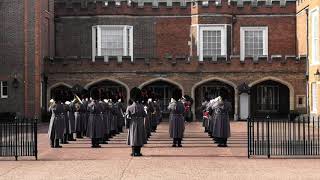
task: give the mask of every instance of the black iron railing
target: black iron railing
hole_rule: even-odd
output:
[[[0,157],[14,157],[17,161],[19,156],[35,156],[37,161],[37,120],[35,119],[17,118],[13,120],[6,120],[4,119],[0,120]]]
[[[285,156],[289,157],[302,156],[315,156],[320,155],[320,144],[319,121],[319,117],[298,117],[294,119],[290,118],[286,119],[273,119],[268,116],[265,118],[248,118],[247,126],[248,134],[248,158],[255,156],[266,156],[269,158],[272,156]]]

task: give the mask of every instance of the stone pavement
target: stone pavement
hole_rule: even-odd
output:
[[[148,180],[155,179],[251,179],[320,179],[320,159],[248,159],[246,145],[246,122],[231,122],[232,136],[229,141],[229,148],[218,148],[208,136],[204,133],[200,123],[195,123],[187,124],[185,136],[182,148],[172,148],[168,133],[168,123],[161,123],[158,129],[157,133],[153,134],[148,144],[142,149],[143,157],[134,157],[129,156],[131,149],[125,144],[126,138],[126,132],[115,137],[106,145],[102,145],[101,149],[91,149],[89,139],[82,139],[67,145],[64,145],[62,149],[53,149],[49,148],[47,136],[47,124],[41,125],[39,129],[39,160],[36,161],[32,158],[21,158],[17,162],[12,158],[0,159],[0,179],[71,179],[144,179]]]

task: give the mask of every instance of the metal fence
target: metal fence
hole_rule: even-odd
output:
[[[304,156],[302,157],[311,156],[319,156],[320,154],[319,121],[319,117],[300,117],[293,119],[289,117],[288,119],[273,119],[268,116],[265,118],[248,118],[247,126],[248,134],[248,158],[255,156],[266,156],[269,158],[272,156],[282,156],[289,157]]]
[[[0,157],[14,157],[17,161],[19,156],[35,156],[37,161],[37,152],[38,154],[37,145],[37,120],[35,119],[17,118],[13,120],[3,120],[5,119],[0,120]]]

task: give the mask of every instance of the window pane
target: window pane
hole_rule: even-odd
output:
[[[101,55],[103,56],[107,55],[108,56],[122,56],[124,55],[123,48],[124,47],[123,27],[105,27],[101,29]]]
[[[245,38],[244,36],[245,42],[245,56],[256,56],[263,55],[263,30],[248,30],[244,32]]]
[[[221,55],[221,31],[219,30],[206,30],[204,31],[203,32],[202,46],[204,48],[202,49],[204,57],[205,56],[214,56]]]

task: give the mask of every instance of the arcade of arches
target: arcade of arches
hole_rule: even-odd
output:
[[[193,93],[194,103],[192,109],[197,120],[202,119],[202,113],[200,108],[205,96],[212,98],[219,96],[222,92],[226,92],[228,95],[228,101],[232,102],[233,109],[230,115],[230,119],[244,119],[250,115],[255,116],[262,116],[269,114],[280,117],[286,117],[291,110],[292,96],[294,95],[291,89],[286,85],[274,80],[265,80],[252,85],[247,92],[237,90],[241,87],[236,87],[232,84],[218,80],[210,80],[194,86]],[[145,97],[151,97],[159,99],[164,116],[168,115],[167,107],[171,98],[172,92],[175,88],[179,88],[184,92],[183,86],[173,82],[160,79],[140,85]],[[100,93],[99,96],[102,99],[108,99],[113,97],[117,99],[121,98],[126,102],[130,96],[128,91],[129,87],[111,80],[98,81],[100,82],[93,83],[86,87],[83,95],[90,96],[91,89],[98,89]],[[63,100],[73,100],[73,94],[70,87],[63,84],[50,89],[48,99],[58,95],[63,97]]]

